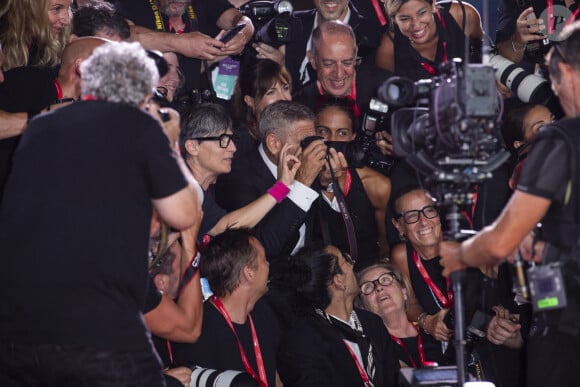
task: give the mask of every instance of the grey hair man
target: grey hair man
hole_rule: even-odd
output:
[[[142,314],[148,296],[147,243],[151,216],[153,208],[167,224],[176,229],[184,229],[197,222],[201,211],[193,181],[174,153],[158,120],[144,110],[158,79],[156,66],[138,43],[107,43],[97,48],[81,66],[83,100],[33,119],[22,137],[0,209],[0,244],[11,259],[1,272],[0,293],[3,299],[0,308],[0,385],[62,385],[63,380],[80,385],[87,380],[97,383],[105,380],[116,385],[163,386],[160,361],[152,351]]]
[[[302,148],[300,144],[303,139],[314,135],[314,116],[309,108],[294,102],[279,101],[265,108],[261,115],[258,127],[261,138],[261,143],[256,151],[249,152],[233,165],[231,173],[218,181],[216,188],[216,196],[219,204],[229,211],[242,207],[252,201],[265,192],[276,180],[280,155],[285,144],[289,144],[291,151],[296,153],[301,162],[288,195],[269,212],[255,227],[256,236],[264,246],[271,262],[287,255],[302,246],[312,238],[311,233],[312,205],[319,195],[311,186],[315,183],[318,174],[326,162],[326,147],[321,140],[316,140]]]

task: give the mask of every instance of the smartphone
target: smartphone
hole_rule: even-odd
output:
[[[246,24],[240,24],[238,25],[227,32],[220,40],[222,43],[226,43],[231,40],[234,36],[244,28],[245,28]]]

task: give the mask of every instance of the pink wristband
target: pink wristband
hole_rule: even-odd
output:
[[[279,181],[278,181],[266,192],[269,194],[275,199],[277,203],[280,203],[288,194],[290,190],[288,186],[287,186],[283,183]]]

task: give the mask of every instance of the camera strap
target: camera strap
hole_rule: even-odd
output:
[[[252,337],[252,341],[254,349],[259,376],[255,371],[250,364],[248,358],[230,317],[219,297],[213,296],[211,300],[213,304],[221,315],[223,316],[236,338],[239,349],[242,362],[247,372],[259,383],[260,387],[266,387],[268,386],[266,373],[263,358],[261,352],[260,347],[255,328],[251,314],[248,314]]]
[[[334,195],[337,201],[340,211],[342,217],[344,222],[347,239],[349,245],[351,258],[355,261],[358,260],[358,250],[357,241],[354,224],[349,210],[346,202],[344,194],[340,186],[332,168],[329,168],[331,173]],[[347,181],[350,173],[348,167],[346,171],[347,175]]]
[[[149,0],[149,4],[154,15],[155,25],[155,29],[160,32],[168,32],[165,25],[164,18],[155,0]],[[189,26],[192,31],[198,31],[198,23],[199,21],[191,3],[190,3],[187,8],[186,12],[188,16]],[[171,29],[171,26],[168,27]]]
[[[379,2],[379,0],[371,0],[371,2],[377,17],[381,25],[382,26],[386,26],[387,22],[386,18],[382,10],[383,8]]]

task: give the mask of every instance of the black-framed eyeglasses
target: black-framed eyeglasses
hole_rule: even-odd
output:
[[[232,140],[236,142],[238,138],[237,135],[224,133],[219,136],[196,137],[190,139],[193,139],[191,140],[204,141],[219,141],[219,146],[222,148],[227,148]]]
[[[412,224],[418,222],[421,214],[427,219],[432,219],[438,216],[439,214],[437,207],[433,205],[428,205],[419,210],[410,210],[400,213],[394,218],[398,219],[402,217],[406,224]]]
[[[370,281],[363,282],[360,286],[360,289],[363,295],[367,295],[371,294],[375,290],[378,285],[385,286],[390,286],[396,279],[395,272],[387,272],[380,275],[377,279]]]

